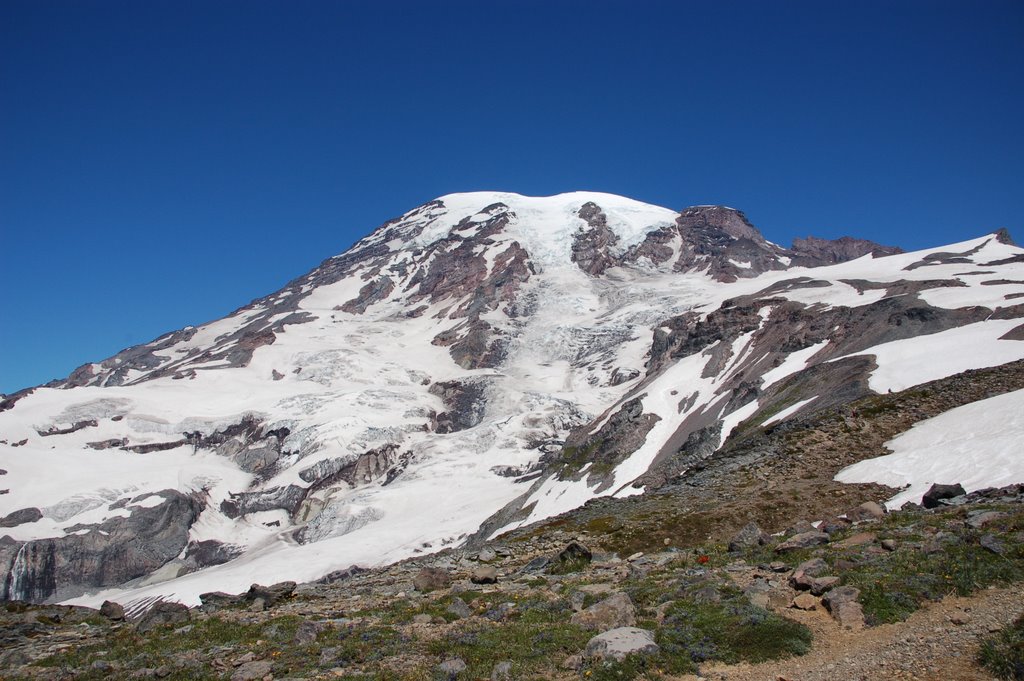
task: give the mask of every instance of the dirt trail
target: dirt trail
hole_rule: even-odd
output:
[[[904,622],[868,628],[858,631],[844,630],[822,610],[807,612],[788,611],[787,614],[809,626],[814,633],[814,647],[810,653],[801,657],[761,664],[705,665],[700,676],[689,675],[678,678],[682,681],[844,681],[900,680],[905,681],[994,681],[994,677],[978,667],[974,660],[981,638],[1007,625],[1024,611],[1024,589],[1012,588],[988,589],[969,597],[948,597],[917,612]]]

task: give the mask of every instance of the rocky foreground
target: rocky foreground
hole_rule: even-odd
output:
[[[1024,595],[1010,586],[1024,581],[1024,484],[967,494],[956,485],[935,487],[920,505],[889,513],[870,500],[847,509],[841,516],[794,522],[771,536],[752,522],[731,536],[683,546],[672,535],[661,538],[662,550],[623,556],[602,549],[614,532],[548,528],[542,533],[521,532],[472,550],[453,550],[371,571],[350,570],[331,575],[320,583],[255,586],[243,594],[204,593],[202,607],[190,609],[177,603],[105,604],[102,609],[8,603],[2,612],[3,678],[86,679],[114,678],[229,679],[335,678],[426,679],[614,678],[815,679],[988,679],[976,660],[981,639],[1002,629],[1024,610]]]

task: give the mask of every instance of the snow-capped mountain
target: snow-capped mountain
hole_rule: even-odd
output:
[[[79,369],[66,379],[0,401],[0,568],[4,599],[99,601],[161,595],[195,604],[203,591],[242,591],[255,581],[312,580],[350,566],[379,564],[487,537],[575,508],[598,495],[634,495],[659,486],[720,447],[731,434],[834,408],[871,392],[898,391],[929,380],[1024,358],[1024,253],[1004,232],[912,254],[857,239],[799,239],[789,250],[769,242],[736,209],[702,205],[677,212],[612,195],[583,192],[540,198],[482,191],[441,197],[384,224],[348,251],[223,319],[183,329]],[[1024,398],[1011,392],[1009,409],[1024,413]]]

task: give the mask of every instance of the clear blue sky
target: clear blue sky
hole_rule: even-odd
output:
[[[719,202],[743,209],[770,240],[787,244],[794,236],[851,234],[911,249],[962,240],[1005,226],[1024,242],[1024,1],[603,2],[595,0],[383,2],[3,0],[0,11],[0,393],[38,384],[167,331],[219,317],[298,276],[387,220],[439,194],[495,188],[539,196],[578,189],[614,192],[672,208]]]

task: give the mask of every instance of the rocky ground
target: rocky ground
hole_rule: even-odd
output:
[[[711,543],[623,557],[587,547],[562,529],[490,544],[476,552],[451,551],[373,571],[336,574],[332,583],[255,587],[243,595],[207,594],[200,609],[165,603],[127,611],[112,603],[102,611],[11,603],[2,611],[3,678],[86,679],[115,678],[227,679],[304,678],[460,679],[577,678],[789,679],[988,679],[975,661],[980,638],[1002,628],[1024,610],[1024,595],[1011,585],[1024,579],[1024,486],[930,501],[934,509],[913,508],[887,515],[871,502],[847,510],[852,521],[823,522],[816,528],[800,523],[774,537],[749,524],[726,545]],[[938,489],[938,498],[958,492]]]

